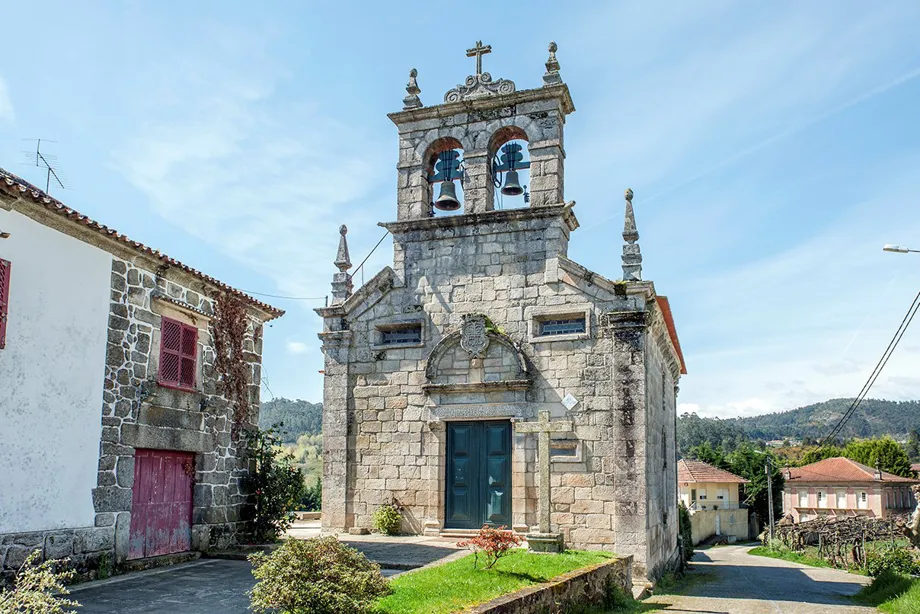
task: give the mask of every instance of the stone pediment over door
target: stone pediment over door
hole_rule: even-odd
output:
[[[494,329],[486,316],[479,314],[463,315],[463,324],[459,330],[445,336],[432,350],[425,369],[427,383],[422,387],[430,396],[439,395],[441,402],[464,403],[480,403],[492,401],[524,402],[523,394],[530,386],[530,376],[524,356],[510,338]],[[490,398],[496,394],[500,397]]]

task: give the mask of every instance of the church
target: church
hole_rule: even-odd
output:
[[[675,433],[677,384],[686,370],[668,300],[643,278],[632,191],[626,189],[621,274],[596,273],[567,258],[570,235],[580,227],[573,206],[564,196],[564,125],[575,108],[551,42],[542,86],[519,91],[513,81],[493,78],[481,65],[490,47],[479,42],[466,53],[476,61],[475,71],[434,106],[422,105],[417,71],[412,69],[402,110],[389,115],[399,132],[396,220],[379,224],[393,236],[394,261],[355,291],[344,225],[336,258],[330,304],[315,311],[323,318],[324,388],[323,531],[361,533],[371,528],[374,511],[385,502],[402,505],[404,533],[451,536],[466,535],[485,525],[502,526],[526,536],[532,550],[603,549],[634,557],[633,578],[653,581],[679,561]]]

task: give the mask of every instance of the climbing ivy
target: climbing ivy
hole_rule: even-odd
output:
[[[233,424],[231,432],[235,440],[239,435],[240,430],[249,415],[250,408],[249,389],[251,368],[244,358],[244,342],[248,325],[245,305],[238,299],[228,294],[224,293],[217,296],[215,303],[215,317],[211,323],[211,334],[215,351],[214,368],[219,377],[218,383],[219,391],[227,400],[231,406]]]

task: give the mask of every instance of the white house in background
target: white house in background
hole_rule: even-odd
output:
[[[21,179],[0,168],[0,581],[18,568],[29,553],[39,549],[45,558],[69,557],[75,565],[91,571],[103,559],[113,562],[192,550],[227,543],[242,526],[240,513],[247,500],[239,482],[246,469],[239,466],[234,428],[257,420],[262,324],[284,313],[80,214]],[[249,414],[237,416],[218,382],[212,330],[220,304],[237,307],[234,322],[245,321],[246,333],[237,336],[248,377]]]
[[[910,489],[912,484],[920,483],[920,480],[906,478],[872,468],[844,457],[833,457],[800,467],[784,469],[785,482],[783,500],[784,515],[790,515],[796,523],[811,520],[821,516],[841,517],[852,516],[865,516],[885,519],[893,513],[909,513],[916,505]]]
[[[707,463],[701,461],[681,459],[678,463],[677,470],[679,499],[690,512],[691,516],[692,534],[694,545],[713,536],[725,536],[731,541],[738,539],[745,540],[749,537],[748,522],[748,509],[741,507],[740,486],[750,482],[745,479]]]

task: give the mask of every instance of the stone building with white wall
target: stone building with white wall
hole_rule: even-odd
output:
[[[477,72],[445,95],[443,104],[423,106],[415,69],[411,73],[403,110],[389,115],[399,132],[396,221],[380,224],[392,234],[395,261],[355,291],[344,226],[337,256],[331,305],[315,310],[323,318],[324,416],[323,528],[327,531],[361,532],[372,527],[372,515],[380,505],[395,500],[404,507],[404,532],[455,536],[489,524],[528,534],[531,542],[561,538],[568,547],[606,549],[635,557],[634,577],[653,580],[677,560],[676,399],[680,375],[686,372],[668,301],[641,274],[641,259],[630,191],[626,195],[622,279],[618,281],[584,268],[567,257],[570,236],[579,226],[573,203],[564,197],[564,124],[574,106],[551,45],[542,87],[518,91],[513,81],[494,79],[481,69],[482,55],[490,50],[479,43],[467,54],[476,57]]]
[[[0,168],[0,468],[0,572],[7,577],[36,548],[47,558],[68,557],[82,569],[227,544],[239,533],[246,497],[239,482],[245,474],[237,431],[257,420],[263,323],[284,313],[84,216],[21,179]],[[234,396],[219,386],[213,335],[220,305],[235,306],[245,320],[245,333],[231,337],[246,375],[247,405],[231,404]],[[248,406],[246,416],[233,409]]]

